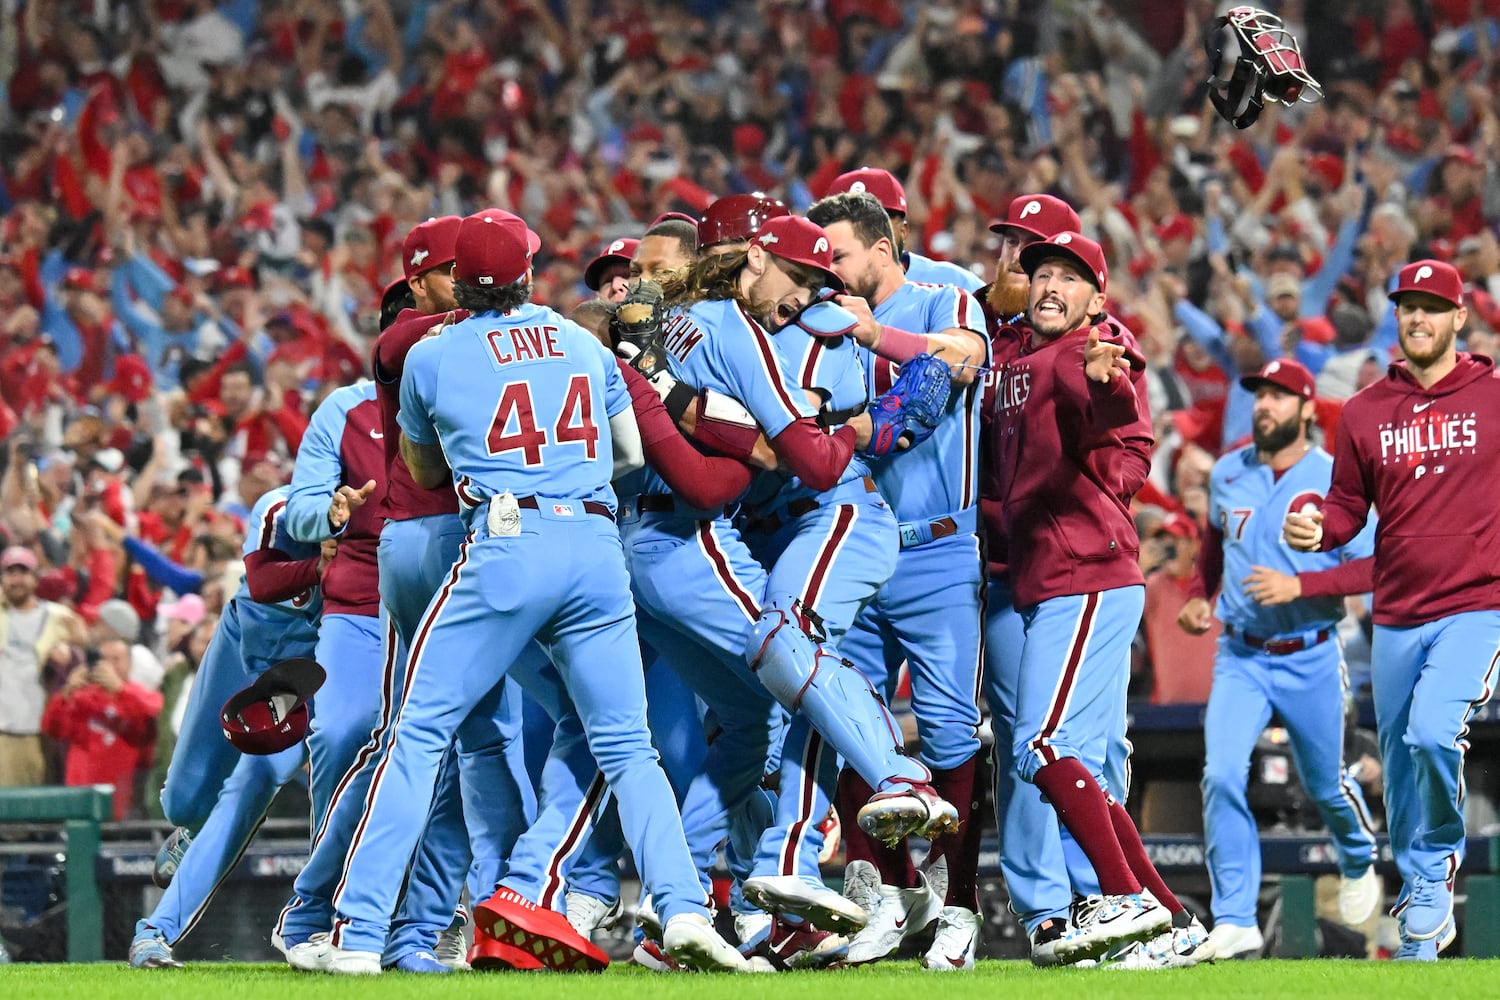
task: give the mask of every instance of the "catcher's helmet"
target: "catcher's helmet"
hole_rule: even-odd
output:
[[[1277,16],[1253,7],[1240,5],[1212,22],[1206,27],[1203,43],[1210,67],[1210,99],[1219,114],[1237,128],[1247,128],[1257,120],[1266,100],[1286,104],[1304,100],[1314,103],[1322,97],[1321,87],[1307,70],[1297,41]]]
[[[722,197],[709,205],[697,227],[699,249],[734,240],[747,240],[757,235],[767,220],[792,214],[786,205],[778,199],[757,192],[749,194],[736,194]]]
[[[226,739],[244,754],[269,755],[295,745],[307,734],[309,715],[306,703],[325,681],[326,674],[322,667],[310,658],[294,658],[279,662],[260,675],[253,684],[234,695],[225,703],[221,712],[221,725]]]

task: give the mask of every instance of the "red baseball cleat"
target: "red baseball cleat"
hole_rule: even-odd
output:
[[[467,953],[466,961],[473,971],[535,971],[544,968],[542,962],[529,953],[514,946],[500,942],[477,926],[474,932],[474,941]]]
[[[609,965],[609,957],[577,932],[561,913],[539,906],[509,888],[502,888],[489,899],[476,907],[474,913],[476,925],[500,943],[521,950],[548,969],[569,972],[601,972]]]

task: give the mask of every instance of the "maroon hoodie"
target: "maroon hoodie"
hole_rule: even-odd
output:
[[[1086,378],[1083,360],[1089,329],[1078,330],[1048,342],[1036,342],[1006,366],[997,388],[991,429],[995,472],[1000,481],[1003,527],[1008,543],[1012,586],[1017,607],[1026,607],[1054,597],[1091,593],[1145,583],[1137,561],[1139,542],[1129,507],[1130,499],[1148,477],[1153,440],[1142,357],[1112,324],[1099,325],[1101,340],[1125,345],[1131,364],[1130,379],[1115,378],[1105,385]]]
[[[445,313],[425,314],[411,307],[402,311],[394,322],[378,338],[373,351],[373,364],[388,471],[377,508],[383,517],[398,521],[459,512],[457,497],[451,483],[444,482],[430,489],[419,486],[415,483],[399,450],[400,427],[397,421],[400,385],[406,355],[413,346],[426,336],[433,326],[444,321]],[[467,318],[465,310],[454,310],[454,320]]]
[[[1496,482],[1500,477],[1500,375],[1491,359],[1460,352],[1456,368],[1429,390],[1417,384],[1403,360],[1392,363],[1385,378],[1368,386],[1346,403],[1338,427],[1332,483],[1324,505],[1324,550],[1344,544],[1361,529],[1372,504],[1379,512],[1375,546],[1374,622],[1381,625],[1411,626],[1470,611],[1500,609],[1500,506],[1495,503]]]

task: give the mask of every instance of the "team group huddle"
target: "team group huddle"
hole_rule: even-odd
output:
[[[1185,909],[1155,870],[1124,804],[1130,780],[1124,697],[1145,593],[1130,499],[1148,478],[1153,442],[1143,359],[1130,333],[1106,314],[1106,257],[1064,201],[1022,194],[991,227],[1001,240],[996,281],[904,251],[906,197],[886,171],[847,172],[802,218],[762,195],[728,195],[697,220],[665,215],[635,241],[616,241],[588,273],[602,295],[567,317],[529,300],[537,237],[518,216],[495,209],[420,223],[402,245],[407,280],[392,287],[373,357],[373,379],[333,391],[314,413],[290,482],[259,500],[245,546],[246,575],[202,663],[161,799],[176,831],[158,861],[166,892],[137,928],[130,964],[164,968],[254,834],[278,789],[308,765],[313,815],[311,854],[271,935],[294,969],[350,974],[488,969],[599,971],[609,960],[590,937],[621,913],[620,857],[629,850],[643,885],[635,959],[660,970],[759,971],[879,962],[922,935],[926,969],[972,970],[979,938],[979,807],[993,780],[1006,888],[1037,963],[1159,968],[1259,953],[1257,838],[1242,787],[1261,707],[1287,719],[1302,773],[1340,850],[1340,915],[1358,924],[1384,900],[1367,813],[1340,760],[1342,687],[1335,594],[1375,591],[1374,676],[1405,958],[1432,958],[1453,939],[1452,880],[1462,855],[1461,768],[1467,713],[1488,698],[1500,636],[1494,577],[1495,515],[1477,496],[1500,454],[1484,432],[1458,438],[1433,467],[1430,442],[1393,454],[1406,424],[1500,420],[1500,387],[1488,362],[1453,349],[1465,316],[1457,272],[1434,260],[1407,265],[1392,291],[1406,360],[1345,408],[1335,459],[1305,440],[1313,380],[1292,360],[1273,361],[1243,384],[1256,395],[1255,443],[1221,459],[1213,478],[1209,586],[1183,613],[1183,628],[1205,628],[1214,593],[1225,625],[1208,719],[1206,798],[1214,934]],[[1306,580],[1296,599],[1252,599],[1238,581],[1251,563]],[[732,877],[733,944],[715,929],[710,873],[722,852]],[[910,755],[887,708],[906,663],[919,749]],[[819,860],[840,829],[848,860],[841,893],[824,885]],[[1466,511],[1463,560],[1430,523],[1435,509]],[[983,697],[995,732],[993,762],[978,737]],[[914,868],[907,837],[931,842],[923,869]]]

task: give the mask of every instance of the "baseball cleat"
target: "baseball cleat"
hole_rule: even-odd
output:
[[[435,953],[426,951],[421,951],[404,954],[393,963],[383,967],[388,971],[392,971],[422,974],[447,974],[453,971],[450,967],[440,961]]]
[[[591,938],[596,931],[610,927],[618,920],[623,911],[622,901],[618,899],[610,903],[580,892],[567,892],[565,896],[566,915],[569,922],[582,937]]]
[[[307,941],[287,945],[284,954],[289,966],[299,971],[310,972],[327,972],[332,950],[328,932],[320,932],[312,935]]]
[[[174,958],[170,946],[162,935],[153,928],[147,928],[135,936],[129,948],[128,960],[130,968],[184,968],[183,964]]]
[[[1433,938],[1423,941],[1415,941],[1403,936],[1402,943],[1393,957],[1396,961],[1412,961],[1429,962],[1436,961],[1440,953],[1453,943],[1456,938],[1456,924],[1452,920]]]
[[[1129,941],[1145,941],[1170,928],[1172,916],[1147,893],[1091,896],[1078,906],[1073,928],[1065,933],[1056,946],[1058,954],[1064,964],[1084,959],[1098,959],[1116,945]]]
[[[1101,963],[1101,967],[1119,970],[1152,970],[1166,968],[1185,968],[1214,960],[1213,947],[1208,943],[1209,933],[1197,918],[1188,914],[1185,922],[1145,942],[1131,942],[1112,948]]]
[[[654,907],[651,895],[646,893],[642,899],[636,914],[636,924],[645,938],[658,944],[662,943],[664,932],[663,924]]]
[[[1341,876],[1338,896],[1340,919],[1345,925],[1355,926],[1365,923],[1375,912],[1382,900],[1384,889],[1383,883],[1373,864],[1357,877]]]
[[[1405,937],[1416,942],[1437,938],[1452,920],[1453,912],[1453,890],[1451,881],[1430,880],[1421,876],[1415,876],[1411,882],[1411,890],[1401,917]]]
[[[1060,916],[1043,921],[1030,935],[1031,950],[1030,952],[1031,962],[1038,967],[1049,967],[1062,964],[1062,960],[1057,951],[1059,942],[1070,928],[1069,922]]]
[[[760,911],[748,913],[736,913],[733,918],[736,935],[740,943],[740,953],[750,956],[768,937],[773,919],[771,915]]]
[[[841,963],[846,955],[849,941],[847,937],[801,923],[794,923],[777,915],[773,921],[765,946],[766,955],[777,969],[816,969],[825,968]]]
[[[464,929],[469,920],[466,908],[460,907],[449,927],[440,933],[433,950],[436,957],[443,965],[454,971],[467,971],[470,967],[466,959],[467,946]]]
[[[326,971],[338,975],[354,975],[358,976],[379,975],[383,972],[380,954],[375,952],[348,950],[334,946],[330,950]],[[449,971],[432,957],[432,963],[444,971]]]
[[[932,971],[971,971],[975,966],[981,919],[977,913],[964,907],[943,906],[937,917],[937,929],[933,943],[922,959],[923,968]]]
[[[878,902],[865,927],[851,940],[846,960],[852,966],[878,961],[894,954],[906,938],[923,930],[935,920],[942,909],[942,900],[931,891],[925,875],[918,873],[918,886],[905,889],[882,884],[877,887]]]
[[[820,865],[826,865],[832,862],[838,851],[841,844],[841,822],[836,808],[830,805],[828,812],[822,821],[817,824],[817,829],[824,839],[818,854],[818,861]]]
[[[536,971],[544,968],[543,963],[528,952],[497,940],[476,926],[473,943],[466,955],[466,965],[475,971],[488,972],[517,971]]]
[[[185,827],[177,827],[163,843],[156,854],[152,876],[153,883],[159,888],[165,889],[169,886],[179,867],[181,862],[192,842],[192,835]]]
[[[1259,959],[1264,949],[1264,939],[1257,926],[1246,927],[1219,922],[1214,927],[1209,935],[1207,944],[1215,958],[1223,960],[1244,959]]]
[[[914,834],[930,839],[958,830],[959,820],[955,807],[942,798],[930,785],[923,783],[903,783],[874,794],[858,814],[859,825],[869,835],[890,845],[894,845],[907,835]]]
[[[656,942],[648,938],[642,940],[635,948],[632,955],[632,962],[644,968],[658,972],[676,972],[685,971],[676,961],[666,954]]]
[[[870,861],[856,860],[848,863],[845,869],[843,887],[843,896],[865,911],[867,915],[873,915],[880,902],[879,889],[881,885],[881,879],[878,869]]]
[[[601,972],[609,965],[609,957],[577,932],[562,914],[539,906],[509,888],[502,888],[489,899],[474,908],[475,923],[497,940],[529,953],[550,970],[571,972]]]
[[[758,876],[745,881],[742,891],[746,900],[766,912],[797,917],[820,929],[840,933],[857,932],[867,924],[868,916],[864,909],[830,889],[819,880],[793,875]]]
[[[748,963],[744,956],[718,934],[707,916],[694,913],[677,914],[667,922],[664,931],[664,952],[679,965],[692,971],[707,972],[748,972]]]

